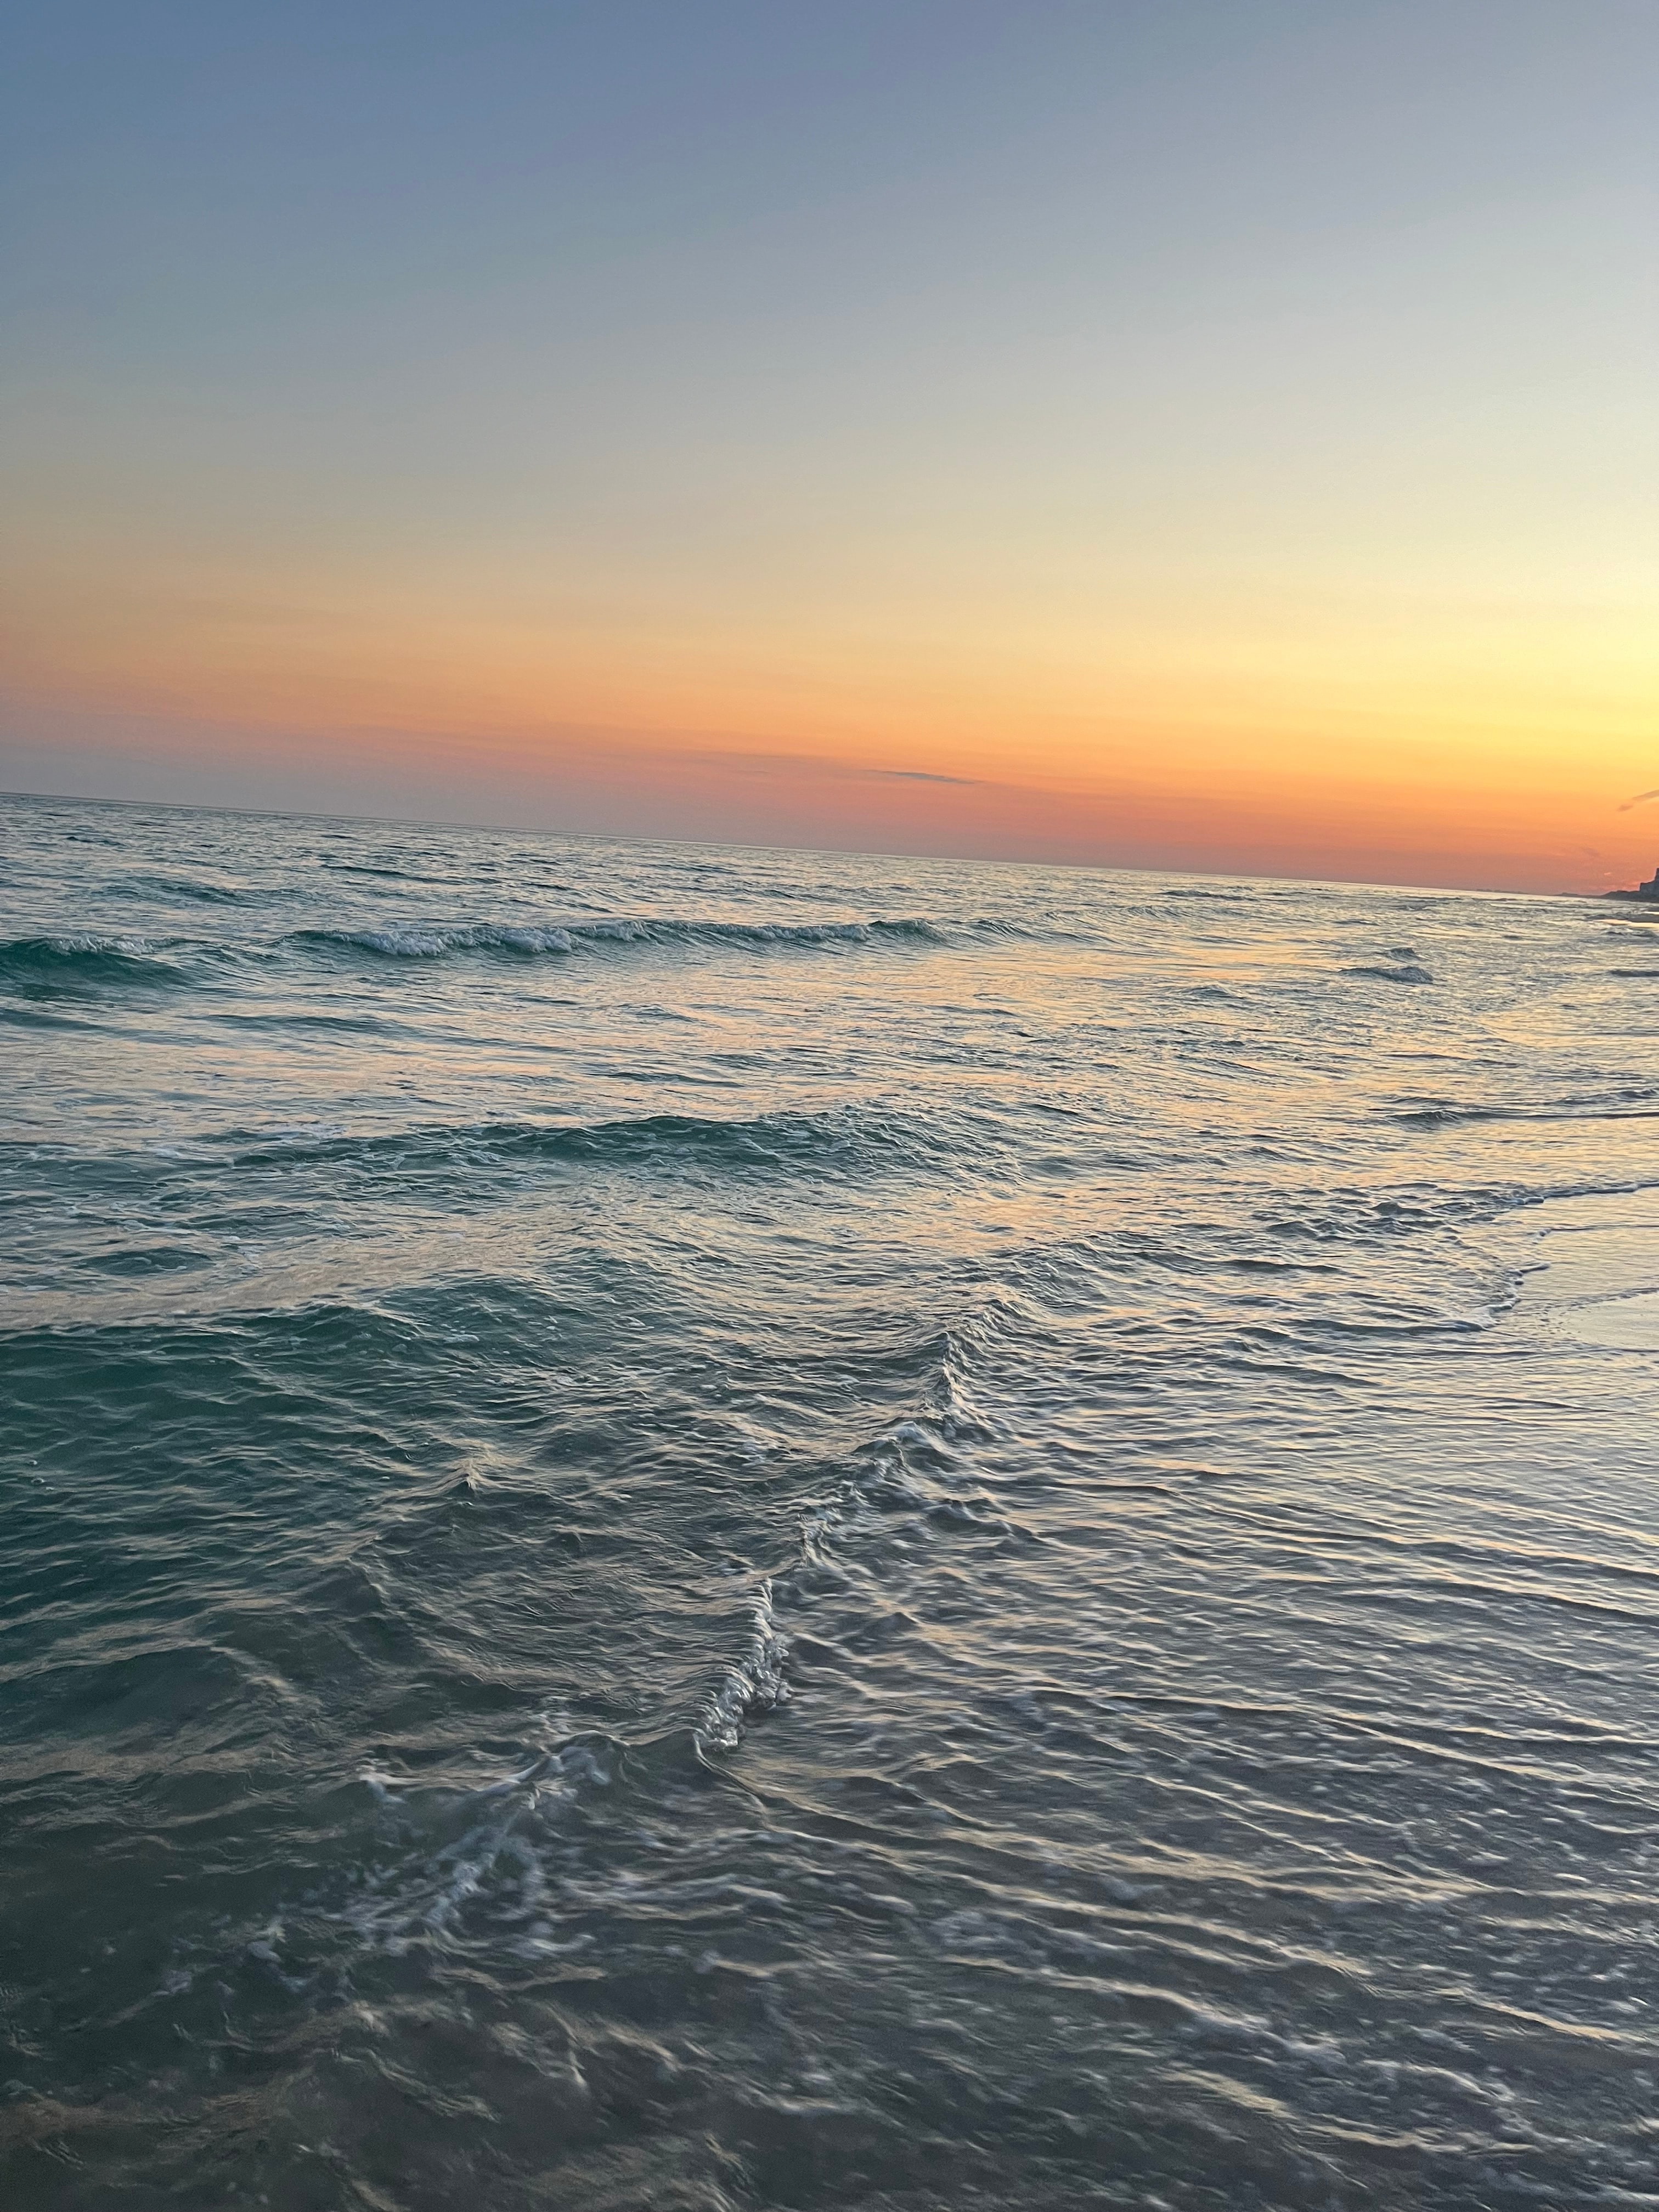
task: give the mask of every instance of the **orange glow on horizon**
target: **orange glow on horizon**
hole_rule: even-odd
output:
[[[228,744],[313,761],[350,754],[365,789],[500,792],[498,809],[556,827],[575,798],[581,826],[629,828],[640,790],[699,835],[762,842],[864,845],[1314,875],[1592,890],[1649,872],[1657,825],[1619,804],[1655,781],[1645,637],[1633,614],[1535,609],[1367,610],[1335,592],[1264,607],[1242,591],[1138,605],[1093,621],[1016,605],[1000,627],[976,627],[936,598],[906,626],[836,607],[738,626],[703,607],[659,621],[486,606],[459,580],[393,579],[377,589],[260,576],[234,592],[174,569],[141,591],[119,576],[48,575],[15,594],[28,650],[16,657],[16,712],[42,711],[71,747],[75,714],[172,724],[180,755],[208,763]]]

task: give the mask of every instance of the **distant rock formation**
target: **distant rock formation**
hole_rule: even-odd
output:
[[[1659,868],[1656,868],[1655,875],[1634,889],[1620,889],[1611,891],[1608,896],[1617,899],[1648,902],[1659,902]]]

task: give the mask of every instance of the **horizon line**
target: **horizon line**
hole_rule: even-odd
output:
[[[1022,860],[1015,858],[918,853],[905,849],[771,844],[741,839],[697,839],[630,835],[617,831],[538,830],[493,822],[461,822],[452,818],[315,812],[302,809],[226,805],[173,799],[127,799],[0,787],[0,801],[17,799],[126,809],[205,813],[230,817],[449,830],[588,843],[672,847],[678,849],[794,854],[811,857],[906,860],[931,865],[1060,871],[1291,884],[1316,889],[1383,891],[1480,899],[1595,900],[1613,895],[1609,891],[1534,890],[1441,884],[1381,883],[1358,878],[1261,874],[1243,869],[1157,868],[1104,860]]]

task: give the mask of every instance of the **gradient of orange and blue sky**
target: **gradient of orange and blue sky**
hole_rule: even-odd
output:
[[[1631,881],[1658,853],[1659,757],[1659,405],[1656,405],[1659,8],[1648,0],[504,0],[38,2],[13,18],[0,122],[7,172],[4,550],[8,638],[0,787],[578,830],[1546,890]]]

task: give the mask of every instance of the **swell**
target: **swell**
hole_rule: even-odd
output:
[[[140,874],[115,884],[111,887],[118,895],[139,898],[156,898],[211,905],[239,906],[257,902],[257,894],[234,884],[199,878]]]
[[[396,1176],[412,1171],[514,1166],[532,1162],[631,1165],[690,1162],[718,1170],[769,1171],[799,1177],[888,1165],[921,1164],[948,1156],[950,1146],[898,1115],[850,1109],[824,1113],[781,1112],[732,1120],[665,1114],[590,1123],[491,1122],[429,1125],[385,1134],[301,1133],[293,1139],[235,1130],[211,1141],[231,1150],[235,1166],[331,1164]]]
[[[319,865],[330,872],[408,882],[428,882],[435,879],[432,877],[391,866],[349,862],[325,858]]]
[[[951,939],[941,926],[922,918],[854,920],[793,924],[627,917],[544,924],[395,925],[375,928],[308,928],[291,933],[282,940],[287,945],[347,955],[363,953],[380,959],[434,960],[464,952],[522,958],[572,954],[631,946],[821,950],[863,945],[946,945]]]
[[[1407,1127],[1425,1130],[1472,1124],[1659,1119],[1659,1088],[1646,1085],[1626,1085],[1597,1092],[1569,1092],[1557,1097],[1522,1105],[1430,1098],[1404,1102],[1393,1109],[1391,1117]]]
[[[125,1195],[212,1169],[249,1179],[236,1187],[245,1194],[267,1170],[289,1186],[307,1174],[349,1188],[353,1199],[368,1199],[380,1187],[406,1196],[417,1186],[479,1199],[497,1176],[520,1177],[527,1166],[696,1170],[710,1176],[780,1176],[804,1188],[824,1179],[842,1188],[891,1171],[948,1171],[961,1160],[961,1145],[947,1124],[883,1109],[848,1107],[813,1113],[783,1110],[732,1120],[669,1113],[589,1122],[487,1121],[419,1124],[396,1130],[355,1133],[328,1124],[216,1131],[162,1147],[77,1152],[28,1140],[0,1143],[0,1166],[57,1194]]]
[[[1409,985],[1431,984],[1434,979],[1430,971],[1419,963],[1407,960],[1397,963],[1375,963],[1357,964],[1345,968],[1341,972],[1346,975],[1358,979],[1370,979]]]

